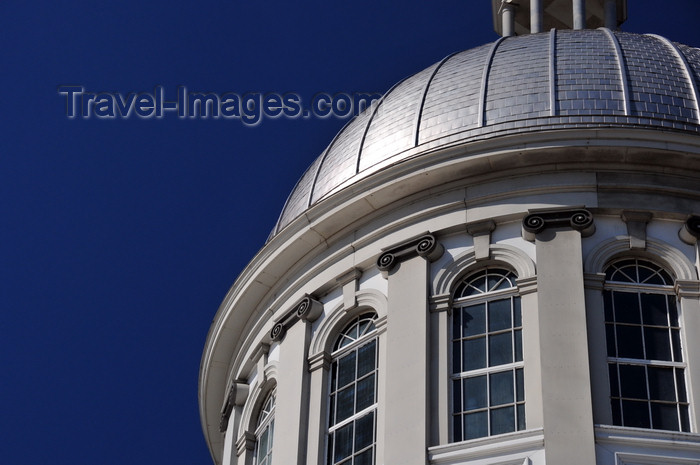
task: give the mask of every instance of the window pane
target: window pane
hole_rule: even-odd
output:
[[[612,302],[612,292],[607,290],[603,291],[604,302],[605,322],[614,322]]]
[[[517,416],[518,422],[517,420],[518,425],[517,428],[520,432],[520,430],[524,430],[526,428],[525,415],[525,408],[524,404],[521,404],[517,405]]]
[[[664,328],[655,328],[645,327],[644,331],[646,350],[646,358],[652,360],[672,361],[669,335],[669,330]]]
[[[454,309],[452,317],[452,339],[458,339],[462,337],[461,332],[461,315],[464,309],[458,309],[460,310]]]
[[[358,378],[374,370],[376,366],[375,358],[376,350],[376,340],[373,341],[363,346],[358,349],[358,371],[357,376]]]
[[[681,431],[686,432],[690,432],[688,412],[688,406],[686,405],[680,405],[679,408],[680,412],[681,430]]]
[[[463,379],[464,387],[464,411],[473,410],[487,407],[487,386],[486,375]]]
[[[618,292],[614,292],[613,295],[614,307],[616,322],[639,324],[641,323],[639,309],[638,296],[636,293]]]
[[[373,465],[373,448],[372,448],[356,456],[353,463],[355,465]]]
[[[617,339],[618,357],[629,358],[643,359],[644,355],[642,337],[642,331],[640,326],[630,326],[616,325]]]
[[[486,322],[485,311],[485,304],[481,304],[462,308],[462,325],[463,337],[466,337],[485,333]]]
[[[338,362],[338,388],[342,387],[346,385],[350,382],[354,381],[356,372],[356,352],[354,351],[349,354],[341,358]]]
[[[667,300],[665,295],[659,294],[642,294],[640,295],[644,325],[668,326],[666,302]]]
[[[683,360],[681,348],[680,338],[680,334],[678,329],[671,329],[671,334],[673,349],[674,357],[674,361],[678,362],[682,362]]]
[[[516,400],[519,402],[524,401],[524,382],[523,369],[516,369]]]
[[[521,305],[520,297],[516,295],[513,299],[514,324],[514,327],[522,327],[521,307],[520,303]]]
[[[463,440],[462,431],[462,416],[460,415],[457,415],[453,416],[453,437],[455,442]]]
[[[514,362],[513,361],[512,344],[511,337],[512,339],[511,332],[510,332],[489,336],[489,366],[495,366]]]
[[[463,346],[462,359],[463,357],[463,371],[473,370],[483,368],[486,366],[486,337],[481,337],[476,339],[464,341]]]
[[[490,374],[490,405],[495,406],[514,402],[513,373],[511,370],[505,372]]]
[[[624,422],[624,426],[650,428],[650,422],[648,404],[645,400],[644,402],[623,400],[622,403],[622,409]]]
[[[371,405],[375,402],[375,375],[373,374],[359,381],[357,384],[357,390],[356,413]]]
[[[617,399],[613,399],[611,400],[611,404],[613,423],[615,425],[622,425],[621,412],[620,401]]]
[[[489,331],[497,331],[507,329],[512,327],[511,314],[511,302],[509,298],[489,302],[489,311],[488,315],[489,321]]]
[[[679,398],[678,400],[681,402],[687,402],[686,390],[685,386],[684,371],[683,369],[676,369],[675,371],[677,387]]]
[[[351,455],[352,451],[353,437],[353,424],[352,422],[340,428],[335,433],[335,446],[334,461],[338,462]]]
[[[457,413],[463,411],[462,404],[461,399],[462,401],[462,390],[461,388],[462,384],[462,380],[453,380],[453,412]]]
[[[497,274],[489,273],[488,277],[488,281],[487,288],[489,291],[493,291],[504,288],[509,288],[510,286],[509,282],[500,274]],[[495,271],[494,271],[494,273],[499,273]]]
[[[647,399],[645,369],[643,366],[621,365],[619,367],[621,390],[622,397],[638,399]]]
[[[663,284],[663,282],[658,275],[655,275],[655,268],[653,269],[640,265],[638,268],[639,282],[642,283],[659,284]]]
[[[370,412],[370,413],[362,417],[356,421],[355,432],[355,450],[358,451],[370,445],[374,442],[374,412]]]
[[[470,439],[488,436],[488,411],[482,411],[464,415],[464,439]]]
[[[649,392],[651,400],[662,400],[675,402],[676,400],[674,376],[673,368],[659,367],[653,367],[647,367],[649,380]]]
[[[452,345],[453,346],[452,355],[452,366],[453,364],[452,371],[454,373],[458,373],[462,371],[461,352],[461,347],[462,343],[459,341],[454,341]]]
[[[677,404],[665,404],[653,402],[651,403],[652,421],[652,425],[654,429],[672,430],[679,431]]]
[[[608,356],[614,357],[617,356],[615,341],[615,326],[611,324],[605,324],[606,334],[606,340],[607,350]]]
[[[522,330],[516,330],[515,329],[514,334],[515,342],[514,340],[515,347],[515,361],[521,361],[523,360],[522,349]]]
[[[671,326],[675,327],[679,326],[677,309],[676,305],[675,296],[671,296],[667,296],[667,301],[669,312],[669,319]]]
[[[260,457],[264,457],[267,453],[268,447],[268,435],[269,429],[268,431],[267,427],[261,435],[259,441],[259,449],[258,453]]]
[[[514,406],[491,410],[491,434],[495,435],[515,431],[515,423]]]
[[[352,385],[338,392],[337,397],[337,406],[336,423],[340,422],[354,414],[354,399],[355,389],[354,385]]]
[[[611,396],[616,397],[620,397],[619,390],[619,386],[617,374],[617,364],[609,364],[609,379],[611,392]]]
[[[333,362],[331,366],[331,392],[334,392],[337,388],[337,363]]]

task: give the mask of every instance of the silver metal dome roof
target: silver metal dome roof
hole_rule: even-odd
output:
[[[663,37],[617,32],[602,28],[595,30],[560,30],[537,34],[503,38],[493,43],[451,55],[440,62],[400,82],[386,93],[379,104],[349,122],[305,172],[291,193],[272,232],[273,236],[309,208],[336,192],[381,169],[441,146],[528,132],[578,128],[604,128],[617,127],[674,130],[700,134],[699,92],[700,78],[700,49],[673,43]]]

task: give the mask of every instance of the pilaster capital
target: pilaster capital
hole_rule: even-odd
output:
[[[377,266],[385,278],[387,277],[389,272],[398,264],[403,261],[416,256],[420,256],[431,262],[436,260],[441,257],[444,252],[444,248],[437,240],[434,235],[429,232],[420,236],[408,240],[388,249],[384,250],[377,260]]]
[[[274,325],[269,335],[273,341],[278,341],[282,340],[288,329],[299,320],[310,322],[315,321],[321,314],[323,310],[323,304],[311,296],[307,294],[296,304],[281,317]]]
[[[700,238],[700,215],[690,215],[679,231],[679,237],[686,243],[691,245],[695,245]]]
[[[592,213],[583,207],[564,207],[566,208],[542,209],[529,210],[527,215],[523,218],[522,231],[523,238],[529,241],[534,241],[537,234],[549,228],[571,228],[581,232],[582,236],[586,237],[594,233],[595,229]]]

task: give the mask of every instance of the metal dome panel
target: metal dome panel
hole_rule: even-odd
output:
[[[638,128],[671,130],[700,135],[700,113],[698,109],[700,73],[700,49],[672,43],[663,37],[616,32],[601,28],[597,30],[562,30],[500,39],[493,43],[455,54],[401,82],[389,91],[379,105],[358,116],[341,130],[326,150],[304,174],[291,194],[273,231],[273,236],[309,208],[340,190],[386,166],[446,144],[463,143],[514,134],[562,129]]]

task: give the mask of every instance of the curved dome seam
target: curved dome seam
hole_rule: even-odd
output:
[[[425,103],[430,86],[434,78],[443,65],[450,59],[461,52],[455,52],[450,54],[440,61],[433,72],[427,80],[423,90],[415,120],[414,129],[413,146],[416,147],[419,145],[419,138],[420,126]]]
[[[484,127],[486,124],[485,120],[486,116],[485,104],[487,89],[487,83],[491,67],[495,53],[500,44],[507,38],[505,37],[501,37],[493,43],[488,53],[482,75],[479,98],[478,113],[478,123],[477,127]]]
[[[696,123],[700,124],[700,103],[699,101],[700,97],[697,84],[692,72],[690,65],[681,50],[677,47],[668,39],[662,36],[654,34],[645,34],[645,35],[656,39],[668,47],[674,54],[676,58],[680,63],[683,69],[690,86],[695,106],[695,119]]]
[[[558,112],[557,111],[556,76],[556,29],[552,28],[550,31],[549,40],[549,92],[550,116],[556,116]]]
[[[362,134],[362,137],[359,143],[356,166],[355,169],[355,176],[360,172],[360,168],[362,152],[369,129],[379,109],[383,103],[392,92],[401,84],[405,81],[412,76],[410,76],[403,79],[396,83],[382,96],[377,104],[373,110],[369,118]]]
[[[620,79],[623,92],[623,99],[625,116],[629,116],[632,115],[631,109],[628,77],[627,72],[626,61],[622,52],[618,39],[610,29],[603,27],[597,29],[602,31],[606,34],[614,48],[618,65]]]

